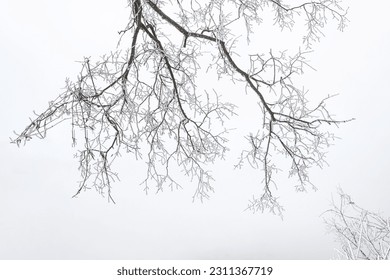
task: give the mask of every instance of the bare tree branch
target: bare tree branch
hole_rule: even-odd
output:
[[[238,24],[245,26],[249,43],[255,27],[262,23],[262,13],[268,10],[275,13],[275,23],[282,28],[292,29],[296,18],[306,18],[307,32],[303,43],[307,49],[318,39],[329,15],[343,28],[347,20],[344,11],[337,0],[321,0],[317,2],[305,2],[295,6],[288,6],[281,1],[261,0],[182,1],[154,0],[130,0],[131,16],[125,29],[119,32],[121,38],[129,36],[131,44],[125,51],[119,49],[95,62],[85,57],[77,81],[66,81],[66,91],[50,104],[47,110],[35,118],[13,142],[18,144],[24,143],[34,137],[44,138],[48,129],[65,120],[71,120],[73,145],[80,148],[76,140],[80,134],[82,142],[78,155],[82,179],[75,195],[88,188],[94,188],[112,200],[111,191],[112,182],[119,178],[110,165],[123,151],[133,154],[136,159],[146,159],[147,173],[143,183],[147,192],[153,186],[160,191],[166,185],[176,189],[181,186],[170,173],[171,165],[179,166],[185,174],[199,182],[193,198],[207,198],[213,189],[212,184],[213,176],[206,166],[218,159],[223,159],[228,148],[224,121],[234,114],[235,105],[223,101],[223,97],[214,91],[198,92],[196,78],[200,69],[199,58],[205,51],[201,48],[206,45],[212,49],[213,61],[210,63],[220,76],[226,75],[236,82],[241,82],[247,89],[258,97],[263,126],[256,132],[247,137],[249,148],[243,150],[236,166],[241,167],[246,161],[252,166],[263,170],[263,190],[258,198],[254,197],[249,206],[254,211],[267,209],[281,215],[283,209],[271,192],[277,166],[272,157],[274,153],[284,154],[291,162],[290,175],[298,179],[297,190],[304,190],[310,184],[308,171],[311,166],[323,166],[325,151],[335,136],[323,129],[323,124],[336,125],[346,122],[334,120],[325,107],[326,98],[313,108],[309,106],[305,90],[297,88],[292,81],[294,77],[303,73],[303,68],[308,65],[305,58],[306,52],[301,50],[293,56],[283,52],[276,54],[271,50],[268,54],[248,54],[249,67],[242,66],[232,51],[237,36],[233,31],[233,25]]]
[[[330,231],[335,233],[337,240],[341,247],[338,251],[338,257],[344,259],[351,259],[355,260],[359,259],[372,260],[388,260],[390,257],[390,219],[383,217],[376,213],[365,210],[352,201],[351,197],[339,190],[339,202],[333,201],[332,208],[324,213],[324,219]]]

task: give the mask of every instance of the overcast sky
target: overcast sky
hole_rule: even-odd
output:
[[[258,171],[247,168],[240,170],[233,169],[238,150],[233,149],[244,141],[232,134],[232,150],[226,160],[208,168],[214,170],[215,192],[208,201],[191,203],[195,185],[189,182],[183,190],[145,195],[139,183],[142,179],[142,163],[122,158],[118,164],[121,181],[114,185],[114,194],[117,204],[109,203],[93,190],[83,193],[76,199],[71,198],[75,192],[79,175],[71,143],[70,125],[64,123],[52,130],[44,141],[35,139],[20,149],[9,143],[14,131],[23,131],[34,111],[41,112],[62,90],[66,77],[74,78],[79,70],[79,62],[86,56],[96,57],[115,49],[118,37],[117,32],[126,25],[129,10],[125,9],[127,1],[94,1],[90,0],[56,1],[10,1],[0,0],[1,117],[0,210],[0,259],[260,259],[329,259],[334,256],[335,238],[327,232],[320,215],[330,207],[331,198],[339,186],[363,207],[390,216],[390,161],[388,145],[390,133],[389,116],[390,93],[389,86],[390,45],[389,2],[384,0],[364,1],[344,1],[349,8],[349,27],[341,34],[330,24],[325,36],[310,55],[310,61],[317,71],[306,71],[304,78],[305,86],[315,98],[336,93],[340,94],[329,104],[330,111],[341,118],[357,118],[353,122],[341,126],[336,132],[339,137],[327,154],[328,168],[311,170],[312,181],[318,188],[317,192],[296,193],[288,179],[282,180],[278,194],[286,210],[284,220],[269,214],[254,214],[244,210],[251,195],[256,193],[261,177]],[[246,94],[242,91],[240,115],[228,124],[240,127],[251,121],[250,116],[244,114],[254,106],[245,103]],[[229,91],[229,85],[223,89]]]

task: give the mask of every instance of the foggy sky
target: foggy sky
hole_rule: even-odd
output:
[[[363,207],[390,216],[389,190],[390,174],[390,161],[388,143],[390,132],[388,111],[389,104],[390,26],[387,21],[389,4],[382,0],[370,1],[344,1],[349,8],[349,27],[341,34],[332,23],[325,30],[326,35],[315,47],[309,59],[316,71],[307,70],[303,77],[305,86],[315,98],[339,93],[329,104],[329,110],[342,119],[357,118],[352,122],[341,126],[335,132],[340,137],[328,151],[327,158],[329,165],[322,169],[312,169],[311,179],[319,190],[296,194],[286,173],[282,173],[277,194],[286,210],[283,220],[276,216],[245,211],[248,201],[260,186],[261,172],[246,167],[240,170],[232,169],[239,152],[238,146],[244,142],[239,133],[250,128],[252,104],[245,104],[246,99],[253,100],[243,92],[236,92],[238,88],[231,85],[221,85],[221,91],[240,100],[239,116],[227,124],[238,129],[231,133],[231,150],[226,160],[209,167],[213,171],[215,192],[207,202],[192,201],[195,184],[184,180],[184,190],[145,194],[139,184],[143,178],[143,164],[124,157],[118,160],[117,166],[121,181],[114,184],[113,194],[117,204],[110,203],[93,190],[83,193],[77,198],[71,198],[76,191],[79,174],[71,143],[70,123],[63,123],[50,131],[46,140],[33,139],[24,147],[19,148],[9,143],[14,131],[22,131],[35,111],[40,112],[63,91],[65,77],[75,78],[83,57],[97,58],[115,48],[118,38],[117,32],[126,25],[129,10],[125,9],[126,1],[20,1],[0,1],[0,36],[2,123],[1,137],[0,254],[0,259],[329,259],[334,257],[334,235],[328,234],[320,215],[329,208],[332,196],[336,197],[337,187],[341,188]]]

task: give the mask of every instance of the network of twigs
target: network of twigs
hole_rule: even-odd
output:
[[[278,165],[271,159],[274,153],[284,154],[291,162],[290,174],[298,179],[297,189],[302,190],[311,185],[308,174],[309,167],[323,165],[325,151],[334,137],[332,133],[322,129],[323,124],[337,125],[345,121],[335,121],[325,107],[326,98],[313,108],[309,107],[305,91],[294,86],[293,78],[303,73],[303,67],[307,64],[304,51],[300,51],[293,55],[286,53],[248,54],[249,68],[240,66],[232,50],[237,34],[233,33],[231,26],[236,23],[245,25],[249,40],[253,30],[262,22],[262,12],[274,12],[276,24],[283,28],[293,29],[295,18],[305,18],[307,30],[303,44],[307,49],[322,36],[321,29],[329,18],[334,19],[342,30],[346,22],[346,13],[336,0],[322,0],[290,6],[279,0],[228,0],[208,1],[130,0],[131,15],[127,26],[119,35],[129,38],[130,46],[126,49],[118,50],[102,57],[101,61],[93,62],[87,57],[82,63],[81,71],[76,81],[67,81],[65,92],[49,104],[48,109],[37,116],[13,142],[19,144],[34,137],[44,138],[48,129],[65,120],[71,121],[73,142],[76,147],[81,140],[83,148],[78,151],[79,167],[82,179],[76,195],[86,188],[95,188],[112,200],[111,187],[118,175],[111,169],[111,163],[124,151],[146,161],[147,165],[146,177],[143,183],[146,190],[155,187],[159,190],[166,186],[179,187],[169,168],[174,164],[179,167],[189,176],[197,180],[198,184],[194,197],[205,199],[213,188],[211,184],[212,176],[205,166],[224,156],[227,149],[226,131],[222,123],[234,113],[235,105],[223,101],[223,97],[212,90],[208,92],[198,92],[196,84],[197,73],[201,70],[198,60],[205,45],[214,50],[211,64],[217,72],[245,85],[247,92],[253,92],[258,98],[264,125],[247,137],[247,148],[243,148],[237,167],[247,163],[263,172],[262,190],[250,203],[249,208],[255,211],[268,209],[280,215],[283,209],[272,192],[274,175]]]

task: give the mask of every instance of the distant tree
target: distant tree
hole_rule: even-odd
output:
[[[340,191],[339,194],[339,201],[333,201],[332,208],[325,212],[324,217],[326,223],[330,231],[334,233],[341,248],[337,250],[337,257],[343,259],[357,260],[361,259],[368,260],[386,260],[390,259],[390,219],[383,217],[379,214],[365,210],[353,202],[350,196]]]
[[[262,119],[262,127],[247,137],[247,148],[243,148],[237,167],[241,167],[246,162],[263,172],[262,190],[250,203],[249,208],[255,211],[267,209],[280,214],[283,209],[272,192],[273,178],[277,167],[271,156],[276,153],[285,155],[291,162],[290,176],[296,176],[300,191],[311,185],[307,171],[311,166],[323,166],[325,150],[334,137],[332,133],[322,130],[322,124],[336,125],[344,121],[334,120],[325,107],[327,97],[316,106],[310,107],[306,98],[306,91],[294,85],[293,78],[303,73],[303,68],[307,63],[304,56],[306,52],[299,51],[292,55],[286,52],[259,54],[238,55],[232,51],[238,37],[237,30],[244,30],[249,44],[254,31],[261,25],[264,14],[274,13],[274,24],[283,29],[293,29],[296,18],[306,21],[306,30],[302,45],[308,50],[322,35],[321,30],[329,18],[336,21],[341,31],[346,25],[346,13],[339,4],[339,0],[323,0],[303,2],[295,5],[287,4],[280,0],[220,0],[208,1],[188,0],[132,0],[128,2],[131,12],[127,27],[120,32],[120,41],[128,40],[128,48],[119,48],[94,63],[87,57],[81,64],[81,70],[76,81],[66,80],[66,91],[49,104],[48,109],[37,116],[12,142],[20,144],[34,137],[44,138],[50,128],[65,120],[69,120],[72,127],[73,144],[80,146],[76,139],[82,142],[78,155],[81,179],[76,196],[84,189],[93,187],[112,200],[111,187],[118,175],[111,169],[111,164],[122,151],[132,154],[134,158],[146,160],[147,172],[143,183],[146,190],[153,186],[160,190],[163,186],[180,187],[169,168],[174,164],[182,169],[186,175],[196,179],[198,183],[194,198],[206,199],[213,188],[211,184],[212,176],[205,166],[224,156],[227,150],[226,141],[227,129],[223,128],[224,121],[234,114],[235,105],[223,101],[223,96],[214,92],[197,92],[197,73],[205,69],[200,67],[199,57],[211,53],[209,70],[213,69],[220,77],[227,76],[234,82],[243,84],[246,91],[258,97],[260,110],[257,119]],[[246,66],[240,66],[243,56],[247,60]]]

